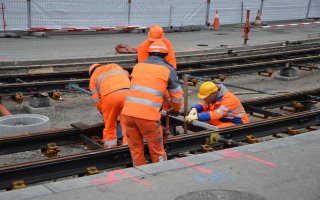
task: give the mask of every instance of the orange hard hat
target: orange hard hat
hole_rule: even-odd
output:
[[[150,46],[149,47],[148,51],[149,53],[152,52],[156,52],[166,54],[168,53],[168,49],[166,45],[161,41],[163,40],[157,40],[153,42],[152,42]]]
[[[102,64],[96,64],[98,63],[91,65],[89,69],[89,75],[91,76],[96,68]]]
[[[160,39],[164,37],[164,32],[163,28],[159,25],[155,25],[151,26],[149,30],[148,35],[149,40],[153,41],[159,39]]]

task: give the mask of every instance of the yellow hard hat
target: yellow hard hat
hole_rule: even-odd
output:
[[[218,91],[218,87],[212,82],[210,81],[206,81],[208,82],[205,82],[201,85],[199,90],[198,97],[202,99],[207,97],[213,93]]]

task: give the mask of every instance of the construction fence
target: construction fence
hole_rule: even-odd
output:
[[[128,26],[149,26],[153,24],[159,24],[163,26],[205,25],[208,21],[212,23],[215,14],[215,10],[219,10],[220,20],[220,24],[234,24],[244,22],[245,10],[251,10],[251,21],[253,21],[258,10],[262,10],[262,20],[266,21],[287,20],[311,18],[316,18],[320,17],[320,0],[242,0],[237,1],[233,0],[1,0],[1,14],[0,31],[9,30],[24,30],[35,27],[58,28],[68,28],[73,27],[77,28],[88,27],[105,27]]]

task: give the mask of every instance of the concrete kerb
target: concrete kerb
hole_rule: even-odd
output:
[[[224,150],[220,151],[186,157],[159,163],[150,164],[134,168],[123,169],[121,173],[116,173],[120,170],[105,172],[95,175],[60,181],[48,183],[23,189],[0,193],[0,199],[6,200],[17,199],[17,200],[28,199],[44,195],[48,195],[87,187],[91,187],[108,184],[116,183],[124,179],[135,178],[139,179],[154,174],[158,174],[164,172],[186,168],[190,168],[215,162],[219,160],[229,159],[224,156]],[[268,142],[249,145],[233,148],[231,150],[241,153],[255,153],[269,150],[277,148],[311,141],[315,139],[320,139],[320,131],[314,131],[285,138],[268,141]],[[130,177],[121,175],[123,174],[131,175]],[[110,175],[110,173],[116,175],[114,176]],[[201,169],[205,171],[205,168]]]

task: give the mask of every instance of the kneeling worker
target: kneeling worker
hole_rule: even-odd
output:
[[[92,94],[92,98],[96,106],[98,111],[102,114],[104,119],[105,127],[103,131],[103,136],[104,144],[105,148],[111,148],[117,146],[117,119],[120,114],[120,123],[122,127],[123,140],[121,144],[127,144],[127,138],[125,134],[125,126],[122,117],[121,113],[124,103],[125,98],[129,90],[130,82],[128,72],[118,65],[116,64],[100,65],[102,64],[94,64],[89,68],[90,81],[90,85],[89,87]]]
[[[208,81],[203,83],[200,87],[199,91],[198,96],[202,101],[195,105],[193,107],[185,119],[186,122],[190,123],[194,120],[205,121],[212,125],[222,128],[228,127],[240,124],[244,124],[249,123],[248,117],[239,99],[232,93],[222,84],[216,84],[210,81]]]

